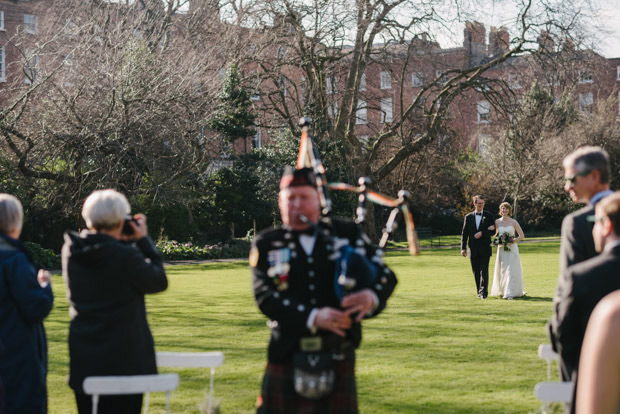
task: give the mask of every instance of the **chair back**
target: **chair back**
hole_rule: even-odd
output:
[[[210,368],[210,374],[209,393],[206,414],[212,414],[214,407],[213,397],[214,389],[214,382],[215,368],[221,366],[224,361],[224,354],[221,352],[156,352],[156,359],[158,367],[168,367],[201,368]]]
[[[100,395],[114,395],[145,394],[144,409],[144,413],[148,414],[148,397],[150,392],[166,392],[166,413],[169,413],[169,402],[170,392],[178,387],[179,383],[179,376],[175,373],[167,374],[142,375],[120,376],[93,376],[85,378],[83,384],[83,389],[85,393],[92,396],[92,413],[97,414]]]

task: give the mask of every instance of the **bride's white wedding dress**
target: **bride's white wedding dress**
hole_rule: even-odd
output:
[[[490,296],[500,296],[507,298],[521,297],[525,294],[524,289],[523,274],[518,245],[516,242],[508,246],[511,251],[506,251],[501,245],[497,247],[497,252],[492,287]],[[498,235],[506,232],[515,238],[515,230],[513,226],[498,226]]]

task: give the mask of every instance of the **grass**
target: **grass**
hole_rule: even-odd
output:
[[[551,302],[557,279],[559,241],[525,244],[520,246],[525,277],[526,297],[510,301],[494,298],[482,301],[477,298],[468,260],[460,256],[457,248],[425,250],[421,256],[411,257],[402,251],[390,252],[385,259],[399,277],[399,284],[385,312],[377,318],[364,322],[364,342],[358,352],[357,373],[360,410],[361,414],[426,413],[438,414],[457,413],[540,413],[540,405],[533,395],[534,384],[546,379],[546,364],[536,356],[538,344],[547,342],[544,326],[552,311]],[[164,293],[148,296],[147,303],[150,323],[158,350],[179,351],[225,351],[225,363],[216,373],[215,394],[221,401],[221,413],[253,414],[266,360],[266,347],[269,335],[265,319],[254,305],[247,262],[214,263],[167,267],[171,287]],[[68,317],[64,287],[60,276],[54,276],[55,308],[45,323],[49,344],[49,413],[56,414],[75,413],[72,391],[66,384],[68,357],[67,345]],[[195,369],[183,370],[166,369],[180,373],[181,385],[172,398],[172,413],[198,413],[208,385],[208,371]],[[151,398],[151,413],[163,413],[163,396],[155,393]],[[490,262],[492,275],[495,255]]]

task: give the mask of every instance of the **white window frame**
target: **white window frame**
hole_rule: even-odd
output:
[[[521,89],[522,87],[521,76],[518,74],[513,73],[509,73],[508,76],[508,80],[509,88],[512,89]]]
[[[0,31],[5,31],[5,26],[4,11],[0,11]]]
[[[578,83],[580,84],[593,83],[592,72],[588,70],[579,70],[578,73]]]
[[[24,19],[23,17],[24,25],[24,32],[26,33],[33,34],[37,34],[38,32],[38,17],[35,15],[28,14],[24,14]]]
[[[446,84],[448,81],[448,77],[446,74],[447,70],[436,70],[435,75],[438,83],[442,84]]]
[[[37,81],[39,74],[40,63],[39,59],[39,55],[31,55],[27,61],[24,65],[24,84],[31,84]],[[29,56],[31,52],[27,52],[25,56]]]
[[[368,111],[367,102],[362,100],[358,100],[357,108],[356,113],[356,124],[359,125],[367,124],[368,122]]]
[[[381,71],[380,74],[380,89],[390,89],[392,88],[391,83],[391,75],[389,71]]]
[[[383,97],[385,98],[381,98],[381,123],[388,123],[392,122],[393,118],[393,107],[392,98],[390,97]]]
[[[424,83],[424,76],[423,72],[413,72],[411,77],[412,81],[412,87],[422,87]]]
[[[620,90],[618,93],[618,114],[620,117]]]
[[[0,82],[4,82],[3,83],[7,82],[6,75],[6,62],[5,47],[1,45],[0,50],[0,60],[1,58],[0,65]]]
[[[477,104],[477,123],[480,124],[485,124],[490,123],[489,114],[490,116],[490,103],[487,101],[478,101]]]
[[[336,102],[332,102],[334,103],[329,104],[327,108],[329,118],[334,119],[338,114],[338,108],[339,110],[338,103]]]
[[[252,145],[253,149],[261,149],[262,147],[262,135],[261,128],[259,127],[257,127],[257,131],[255,135],[253,136],[252,137]]]
[[[362,152],[367,152],[368,148],[369,140],[369,136],[367,135],[363,135],[357,137],[361,144],[362,144],[361,149],[362,147]]]
[[[593,111],[594,103],[593,93],[591,92],[588,92],[584,93],[579,93],[578,98],[579,111],[584,112],[590,113]]]
[[[337,79],[334,77],[327,77],[326,80],[326,92],[328,95],[332,95],[336,93]]]
[[[367,73],[363,72],[361,78],[360,77],[359,91],[366,91],[366,74]]]

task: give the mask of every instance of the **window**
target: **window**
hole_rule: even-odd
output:
[[[391,89],[391,78],[390,73],[386,71],[382,71],[381,73],[380,71],[380,89]]]
[[[256,149],[260,149],[262,146],[261,137],[262,139],[261,129],[259,128],[256,129],[256,133],[252,138],[252,142],[251,140],[252,146],[252,148]]]
[[[279,75],[281,76],[278,79],[278,87],[281,91],[284,97],[286,98],[287,94],[286,84],[286,80],[284,76],[283,75]]]
[[[34,15],[25,14],[24,17],[24,30],[26,33],[35,34],[37,33],[37,17],[38,16]]]
[[[0,30],[5,30],[4,19],[4,11],[0,11]]]
[[[391,96],[386,98],[382,98],[381,101],[381,122],[383,123],[387,123],[392,122],[393,117],[392,110],[392,100]]]
[[[356,113],[356,124],[367,124],[368,122],[368,113],[367,104],[364,100],[359,100],[358,103]]]
[[[618,113],[620,117],[620,90],[618,93]]]
[[[369,140],[369,136],[365,135],[361,135],[363,136],[358,136],[358,139],[362,145],[361,148],[363,153],[368,151]]]
[[[482,134],[478,136],[478,147],[479,153],[483,155],[487,155],[490,153],[491,149],[491,142],[492,140],[490,136]]]
[[[359,87],[359,91],[366,91],[366,73],[363,73],[361,77]],[[620,66],[619,68],[619,74],[620,72]]]
[[[327,77],[326,82],[326,93],[330,95],[334,94],[336,89],[336,78],[334,77]]]
[[[478,123],[480,124],[485,123],[489,123],[490,103],[487,101],[480,101],[477,103],[477,107]]]
[[[592,75],[590,71],[582,70],[581,69],[578,73],[578,83],[582,84],[585,83],[593,83]]]
[[[521,77],[519,74],[508,74],[508,82],[509,88],[514,89],[520,89],[522,88]]]
[[[26,53],[27,58],[24,67],[24,72],[25,76],[24,81],[25,84],[30,84],[36,82],[39,72],[39,55],[31,55],[30,53]]]
[[[6,72],[5,53],[5,49],[4,47],[0,47],[0,82],[6,82]]]
[[[252,88],[252,95],[250,96],[250,100],[253,101],[259,101],[260,99],[259,84],[260,86],[260,79],[258,75],[256,75],[252,83],[253,83]]]
[[[74,86],[74,80],[76,79],[78,71],[78,65],[73,58],[72,54],[67,55],[63,55],[63,63],[66,69],[65,72],[65,80],[64,85],[69,87]]]
[[[286,48],[283,46],[279,46],[277,50],[277,59],[280,60],[284,58],[286,52]]]
[[[617,80],[620,80],[620,66],[617,66]]]
[[[334,118],[337,116],[338,112],[338,105],[337,103],[333,103],[329,105],[327,109],[328,109],[328,116],[333,119]]]
[[[592,112],[593,108],[593,95],[590,91],[589,93],[580,93],[578,99],[579,107],[580,111],[589,113]]]
[[[445,84],[448,82],[448,75],[444,73],[447,71],[443,70],[436,70],[436,71],[435,75],[438,82],[438,83]]]
[[[545,74],[545,86],[559,86],[560,82],[557,73],[551,72],[549,72]]]
[[[419,87],[423,86],[424,80],[424,76],[422,72],[416,72],[412,73],[412,87]]]

